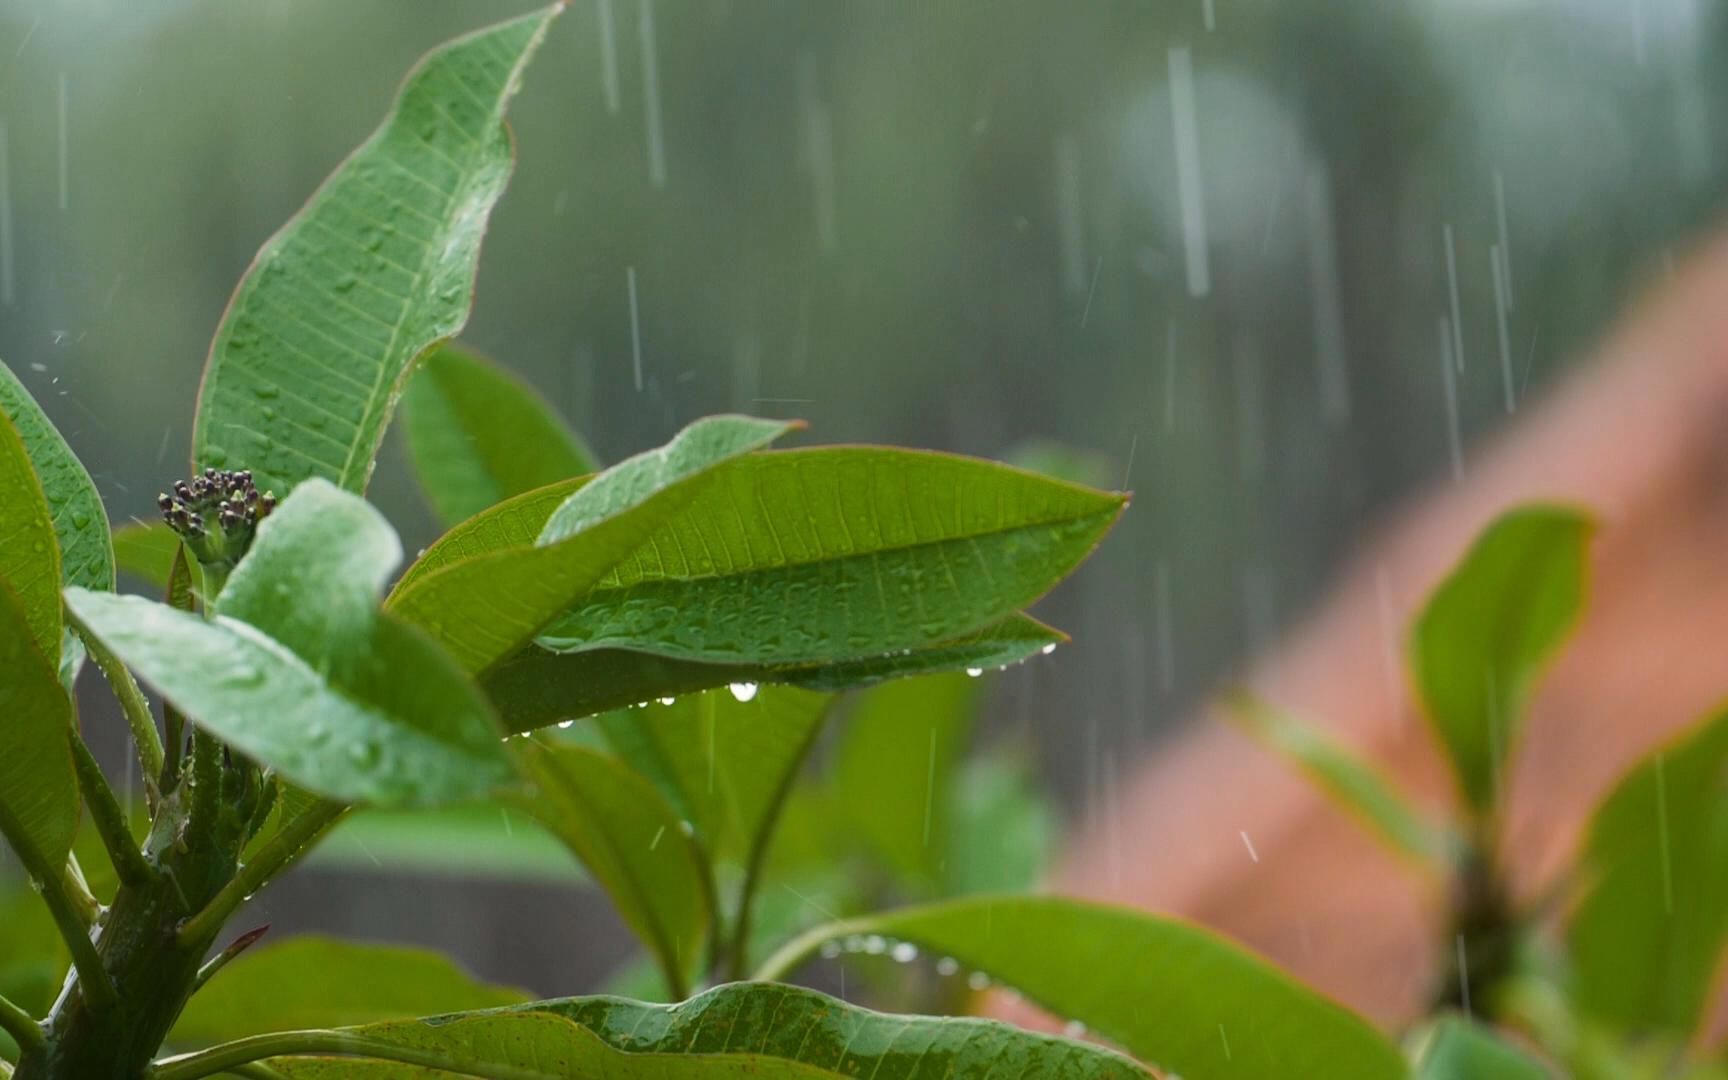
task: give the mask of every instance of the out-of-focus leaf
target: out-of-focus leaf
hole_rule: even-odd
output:
[[[384,124],[327,179],[302,210],[265,244],[237,288],[213,341],[194,428],[194,455],[197,465],[252,469],[260,485],[284,493],[306,479],[319,476],[353,492],[364,488],[401,386],[415,357],[461,330],[471,305],[477,259],[490,210],[504,191],[514,158],[503,114],[530,57],[562,4],[457,39],[430,53],[410,72]]]
[[[359,1037],[445,1055],[448,1069],[476,1076],[509,1076],[515,1080],[561,1080],[574,1075],[612,1080],[702,1080],[749,1077],[759,1080],[922,1080],[929,1077],[1083,1077],[1089,1080],[1146,1080],[1146,1071],[1125,1057],[1100,1047],[1031,1033],[991,1020],[893,1015],[871,1012],[815,992],[792,986],[742,983],[718,987],[679,1005],[650,1005],[619,998],[592,997],[532,1003],[512,1009],[419,1022],[373,1025],[353,1031]],[[268,1064],[291,1080],[395,1080],[428,1075],[416,1066],[331,1059],[273,1058]]]
[[[1421,705],[1448,753],[1467,807],[1481,814],[1492,807],[1500,766],[1514,747],[1526,699],[1533,684],[1577,620],[1585,602],[1586,548],[1593,527],[1587,516],[1569,508],[1534,505],[1512,510],[1492,523],[1430,599],[1414,625],[1409,653]]]
[[[742,663],[712,664],[619,649],[554,654],[536,646],[525,648],[487,671],[480,681],[509,731],[527,731],[664,697],[674,697],[736,683],[779,683],[820,691],[836,691],[872,685],[892,678],[966,669],[1000,668],[1051,650],[1066,637],[1025,614],[1017,614],[972,635],[935,645],[878,657],[791,667]]]
[[[95,590],[114,589],[115,566],[106,514],[100,497],[87,471],[40,407],[7,366],[0,361],[0,409],[15,428],[38,477],[58,541],[62,582]]]
[[[1046,439],[1033,439],[1015,445],[1004,456],[1005,460],[1019,468],[1090,487],[1104,487],[1111,482],[1114,470],[1109,459],[1104,455]]]
[[[439,808],[403,810],[364,808],[345,816],[305,859],[306,865],[357,870],[373,874],[453,875],[535,883],[581,883],[588,880],[564,846],[534,820],[514,810],[492,805],[457,805]]]
[[[947,896],[1029,891],[1037,886],[1051,866],[1060,829],[1058,810],[1041,788],[1026,756],[1002,748],[961,762],[948,791],[950,814],[942,890]]]
[[[1437,1024],[1422,1055],[1417,1074],[1419,1080],[1544,1080],[1552,1073],[1538,1062],[1482,1026],[1458,1017],[1447,1017]]]
[[[982,682],[959,673],[883,684],[859,696],[845,721],[833,765],[836,802],[851,831],[915,893],[926,896],[936,891],[946,863],[952,774],[970,736]]]
[[[753,455],[715,472],[711,480],[537,640],[556,651],[616,647],[707,662],[799,665],[879,656],[963,636],[1010,615],[1052,588],[1090,552],[1118,516],[1126,499],[980,460],[887,448],[837,447]]]
[[[16,850],[28,855],[24,863],[56,868],[64,865],[77,828],[80,805],[69,742],[71,704],[54,671],[33,641],[32,626],[14,591],[0,580],[0,835]]]
[[[252,948],[227,964],[187,1003],[168,1040],[176,1047],[204,1046],[279,1030],[340,1027],[412,1018],[423,1014],[498,1007],[529,1000],[524,991],[480,983],[442,955],[424,949],[348,942],[312,935]]]
[[[175,554],[182,548],[179,537],[165,522],[147,523],[133,522],[115,528],[112,535],[112,546],[119,571],[132,576],[160,591],[167,588]]]
[[[1228,714],[1249,735],[1299,768],[1338,806],[1357,817],[1392,850],[1427,868],[1443,865],[1457,842],[1423,820],[1375,768],[1307,725],[1245,692],[1230,697]]]
[[[1700,1022],[1728,931],[1728,713],[1723,713],[1642,761],[1621,780],[1593,818],[1582,861],[1592,883],[1570,926],[1575,1002],[1588,1015],[1634,1032],[1688,1036]]]
[[[459,345],[447,344],[427,355],[410,379],[402,404],[403,423],[412,462],[424,493],[446,525],[454,525],[503,500],[562,480],[598,471],[597,458],[536,393],[516,377]]]
[[[570,847],[612,898],[622,917],[659,959],[669,981],[678,988],[686,985],[686,975],[699,962],[711,919],[711,898],[704,865],[678,815],[649,783],[612,757],[585,748],[528,742],[519,753],[521,767],[534,786],[534,795],[525,798],[521,806]]]
[[[693,422],[665,446],[631,457],[577,488],[551,514],[534,544],[491,551],[447,564],[423,575],[411,568],[389,597],[387,608],[435,637],[470,673],[478,672],[526,645],[545,624],[593,588],[673,514],[712,482],[723,468],[797,426],[793,423],[720,415]],[[461,527],[470,542],[499,534],[470,521]],[[486,513],[517,518],[522,505],[507,504]]]
[[[43,491],[19,433],[5,416],[0,416],[0,582],[10,590],[16,614],[52,671],[57,669],[62,647],[61,577],[58,545],[51,516]],[[11,648],[19,648],[22,643],[8,643]]]
[[[1126,909],[1050,897],[1005,896],[957,900],[847,920],[811,932],[764,966],[776,970],[822,941],[857,934],[875,934],[910,942],[988,975],[1056,1015],[1077,1021],[1160,1069],[1209,1080],[1259,1080],[1275,1076],[1310,1076],[1341,1080],[1392,1080],[1409,1074],[1400,1052],[1364,1019],[1316,993],[1257,956],[1197,926]]]

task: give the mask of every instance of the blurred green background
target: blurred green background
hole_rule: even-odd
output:
[[[1157,739],[1221,674],[1298,618],[1363,529],[1397,498],[1453,475],[1456,448],[1540,393],[1717,213],[1728,170],[1727,8],[1707,0],[1434,0],[1390,6],[1327,0],[991,0],[574,0],[513,107],[519,170],[489,233],[468,341],[523,373],[610,459],[656,444],[697,415],[723,410],[808,418],[815,441],[886,441],[1001,457],[1039,438],[1097,455],[1103,482],[1136,490],[1136,505],[1100,555],[1040,612],[1076,634],[1076,647],[991,681],[992,726],[1035,743],[1044,772],[1073,808],[1110,790],[1125,753]],[[84,456],[117,521],[151,516],[154,494],[185,468],[194,397],[211,330],[250,255],[378,121],[405,69],[435,43],[528,6],[432,0],[0,0],[0,350]],[[488,975],[568,992],[621,957],[623,940],[577,926],[605,905],[558,887],[372,877],[358,871],[290,879],[261,899],[268,920],[449,944]],[[393,439],[371,492],[415,549],[434,533]],[[106,703],[92,696],[86,723],[103,727]]]

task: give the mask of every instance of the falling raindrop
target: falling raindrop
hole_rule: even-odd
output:
[[[620,89],[614,14],[612,0],[598,0],[598,14],[601,51],[602,87],[608,112],[616,115],[620,109]]]
[[[1172,113],[1188,288],[1191,296],[1198,298],[1207,296],[1211,289],[1197,118],[1197,111],[1191,52],[1187,46],[1169,48],[1168,63],[1171,85],[1170,98]]]
[[[635,266],[627,267],[627,286],[630,312],[634,387],[639,392],[643,390],[644,384],[637,281]]]
[[[640,0],[638,25],[641,49],[644,86],[644,100],[650,182],[657,188],[664,188],[666,183],[666,162],[654,22],[653,0]]]

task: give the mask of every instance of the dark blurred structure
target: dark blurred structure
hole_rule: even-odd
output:
[[[997,721],[1033,734],[1070,802],[1110,790],[1117,747],[1142,747],[1233,665],[1297,618],[1364,527],[1401,495],[1451,475],[1460,443],[1498,424],[1544,386],[1717,211],[1728,168],[1722,65],[1728,9],[1700,0],[1486,0],[1380,7],[1339,1],[800,3],[795,0],[575,0],[514,106],[520,166],[488,238],[469,341],[526,374],[611,459],[656,443],[696,415],[723,410],[808,417],[817,441],[881,440],[998,456],[1035,436],[1105,453],[1139,499],[1103,552],[1044,612],[1077,635],[1077,647],[998,679]],[[251,254],[379,119],[400,76],[425,48],[502,15],[497,5],[453,2],[4,0],[0,4],[0,354],[32,388],[92,468],[115,520],[147,515],[163,478],[183,472],[196,385],[216,317]],[[276,922],[451,944],[486,975],[578,990],[620,950],[578,934],[568,894],[328,876],[279,884],[260,902]],[[414,549],[434,534],[393,443],[371,492]],[[642,377],[637,387],[627,278],[638,285]],[[411,924],[375,897],[429,896]],[[86,724],[119,732],[93,693]]]

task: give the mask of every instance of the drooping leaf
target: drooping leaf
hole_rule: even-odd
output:
[[[993,463],[947,455],[882,448],[839,447],[755,455],[728,466],[538,640],[552,650],[625,648],[694,660],[795,665],[882,655],[958,637],[1003,618],[1043,595],[1088,554],[1120,513],[1125,498],[1055,481]]]
[[[713,1080],[721,1077],[763,1080],[924,1080],[928,1078],[1085,1078],[1089,1080],[1146,1080],[1146,1072],[1130,1060],[1101,1047],[1035,1034],[990,1020],[905,1016],[872,1012],[797,986],[746,983],[721,986],[679,1005],[650,1005],[619,998],[582,998],[534,1003],[512,1009],[355,1029],[356,1036],[445,1055],[451,1069],[477,1075],[553,1080],[574,1076],[606,1077],[610,1080]],[[274,1058],[268,1064],[292,1080],[395,1080],[428,1075],[414,1066],[330,1059]]]
[[[650,784],[615,759],[587,748],[528,742],[518,755],[524,774],[534,783],[534,793],[521,805],[568,845],[612,898],[620,914],[658,958],[669,981],[680,988],[701,957],[711,919],[711,897],[704,865],[679,817]]]
[[[1576,1004],[1588,1014],[1633,1032],[1689,1036],[1701,1020],[1728,933],[1728,713],[1724,713],[1651,755],[1629,772],[1595,812],[1582,861],[1590,887],[1569,928]]]
[[[627,459],[578,488],[551,513],[534,545],[501,549],[449,563],[432,572],[417,575],[412,567],[388,598],[388,608],[436,638],[468,672],[479,672],[523,646],[550,620],[590,590],[669,517],[709,485],[724,467],[798,426],[794,423],[719,415],[696,421],[663,447]],[[464,534],[474,540],[483,535],[470,521]]]
[[[112,544],[118,570],[154,587],[158,591],[166,589],[175,555],[182,547],[179,536],[164,522],[147,523],[133,522],[113,529]]]
[[[1593,527],[1586,515],[1568,508],[1536,505],[1513,510],[1492,523],[1430,599],[1414,625],[1410,643],[1410,657],[1420,701],[1448,754],[1467,806],[1480,814],[1492,805],[1501,764],[1514,747],[1526,699],[1534,683],[1577,620],[1584,603],[1587,544]]]
[[[886,656],[791,667],[750,664],[711,664],[618,649],[555,654],[535,646],[524,649],[485,672],[480,682],[509,730],[525,731],[661,698],[743,683],[779,683],[818,691],[836,691],[874,685],[888,679],[936,672],[1004,667],[1048,651],[1064,640],[1064,635],[1021,613],[974,634],[932,646]]]
[[[1057,808],[1039,784],[1028,756],[1007,748],[998,748],[963,761],[953,778],[949,792],[950,815],[942,879],[944,896],[1026,891],[1036,888],[1050,868],[1062,828]]]
[[[521,990],[481,983],[440,954],[418,948],[349,942],[311,935],[254,947],[226,965],[189,1002],[170,1033],[169,1044],[187,1049],[279,1030],[340,1027],[411,1018],[430,1013],[491,1008],[525,1002],[530,996]]]
[[[35,470],[50,513],[59,547],[62,583],[100,590],[114,589],[115,567],[106,514],[100,497],[87,471],[40,407],[6,365],[0,361],[0,408],[17,432]]]
[[[990,976],[1058,1016],[1076,1020],[1140,1058],[1168,1071],[1213,1080],[1256,1080],[1272,1076],[1323,1076],[1335,1080],[1388,1080],[1408,1075],[1399,1051],[1362,1018],[1316,993],[1250,952],[1194,925],[1126,909],[1052,897],[1002,896],[949,901],[831,924],[788,946],[788,954],[801,954],[816,941],[857,934],[877,934],[910,942]]]
[[[848,830],[908,888],[920,896],[935,893],[946,863],[952,774],[969,740],[980,698],[981,681],[961,673],[886,683],[860,695],[846,719],[833,762],[834,805],[842,810]]]
[[[596,457],[531,388],[511,374],[460,346],[448,343],[429,354],[415,370],[403,399],[403,424],[412,461],[421,486],[437,514],[450,526],[504,500],[565,479],[599,471]]]
[[[15,592],[0,580],[0,835],[17,851],[29,849],[30,861],[50,868],[64,865],[77,828],[80,805],[68,736],[71,722],[70,702],[55,673],[33,639],[30,621]]]
[[[1228,714],[1245,732],[1272,751],[1289,760],[1341,808],[1354,815],[1394,851],[1429,869],[1443,864],[1455,849],[1458,842],[1424,820],[1376,769],[1309,726],[1244,692],[1230,697]]]
[[[5,416],[0,416],[0,580],[10,591],[29,636],[52,669],[57,670],[62,648],[63,623],[60,602],[60,559],[52,519],[43,491],[19,433]]]
[[[322,477],[350,491],[363,490],[403,381],[416,357],[459,332],[468,317],[480,245],[491,209],[502,194],[512,167],[512,149],[503,114],[530,57],[562,4],[456,39],[425,56],[410,73],[383,125],[325,181],[303,209],[264,245],[231,300],[212,344],[194,428],[194,458],[197,465],[252,469],[262,487],[284,494],[306,478]]]
[[[1550,1070],[1488,1029],[1459,1017],[1447,1017],[1436,1025],[1423,1052],[1417,1073],[1418,1080],[1546,1080],[1551,1074]]]
[[[382,804],[428,804],[484,796],[509,777],[509,768],[484,699],[438,651],[409,627],[378,617],[364,654],[348,658],[339,672],[323,673],[251,625],[223,615],[208,621],[141,598],[100,594],[72,588],[66,602],[105,644],[195,723],[307,789],[333,799]]]

